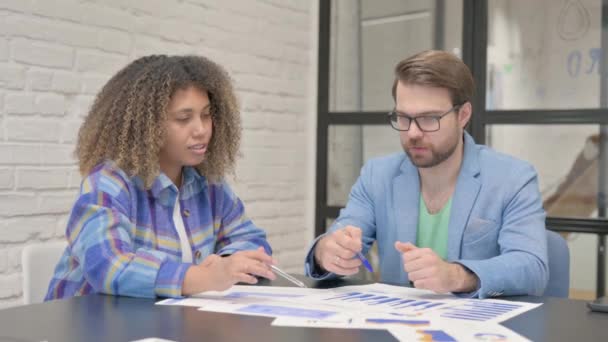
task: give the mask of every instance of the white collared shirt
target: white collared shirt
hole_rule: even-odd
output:
[[[182,262],[187,263],[193,263],[192,249],[188,239],[188,236],[186,232],[182,216],[181,215],[181,208],[179,200],[179,191],[176,197],[176,202],[174,206],[173,217],[173,222],[177,231],[180,242],[180,247],[182,255]]]

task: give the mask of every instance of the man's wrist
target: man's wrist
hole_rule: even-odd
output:
[[[450,292],[470,292],[474,291],[478,288],[478,284],[479,280],[476,274],[467,269],[466,267],[458,263],[452,263],[451,265],[454,271],[455,276],[454,283],[458,286]]]
[[[314,268],[318,271],[317,273],[321,274],[329,272],[322,266],[321,259],[322,249],[323,251],[325,241],[324,240],[328,237],[326,236],[322,236],[316,243],[313,250],[313,258]]]

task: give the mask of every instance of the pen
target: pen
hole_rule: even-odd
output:
[[[308,288],[305,284],[300,281],[274,265],[270,265],[271,269],[277,274],[301,288]]]
[[[373,273],[373,269],[371,265],[364,255],[360,252],[357,252],[356,255],[359,260],[360,258],[360,260],[368,271]]]
[[[373,269],[371,265],[367,259],[361,252],[357,252],[356,255],[357,258],[362,262],[364,266],[368,271],[373,273]],[[341,221],[336,221],[334,224],[341,229],[346,227],[348,225],[347,224]]]

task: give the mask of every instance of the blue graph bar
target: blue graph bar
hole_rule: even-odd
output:
[[[487,319],[488,318],[483,318],[472,316],[463,315],[455,314],[442,314],[441,317],[453,318],[460,319],[478,321],[486,321]]]
[[[274,316],[284,316],[304,318],[317,319],[325,319],[337,313],[336,312],[317,310],[289,307],[270,305],[252,304],[237,310],[237,312],[246,313],[264,314]]]
[[[388,299],[377,301],[376,303],[370,304],[373,305],[387,304],[386,303],[397,301],[402,299],[400,298],[388,298]]]

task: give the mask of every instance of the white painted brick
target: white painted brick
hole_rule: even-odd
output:
[[[288,250],[303,250],[306,246],[305,242],[299,234],[288,233],[286,234],[276,235],[271,237],[271,245],[279,246],[283,249]],[[293,225],[292,228],[296,228]]]
[[[308,14],[310,13],[313,7],[311,6],[311,2],[297,0],[293,1],[293,0],[288,3],[290,4],[292,9]]]
[[[51,89],[56,92],[68,94],[74,94],[79,92],[80,88],[80,77],[76,74],[70,72],[58,71],[53,74],[52,80]]]
[[[264,114],[253,112],[255,113],[242,113],[242,124],[244,129],[256,130],[257,129],[264,129],[265,127],[265,118]]]
[[[294,274],[303,274],[303,264],[305,252],[305,249],[299,249],[293,250],[278,248],[277,252],[274,256],[277,260],[280,265],[282,265],[285,270]]]
[[[22,12],[29,12],[33,9],[32,8],[30,1],[16,0],[2,0],[4,1],[0,1],[0,9],[5,9]]]
[[[289,132],[290,131],[297,131],[296,122],[296,115],[287,113],[281,113],[283,114],[275,113],[268,113],[264,115],[265,120],[265,128],[272,130],[281,130]]]
[[[8,168],[2,167],[4,168],[0,168],[0,190],[9,190],[13,189],[15,183],[14,180],[14,169],[12,168]]]
[[[41,91],[45,91],[50,90],[51,86],[52,79],[53,73],[47,70],[33,69],[26,71],[26,76],[28,88],[31,90]]]
[[[134,53],[137,58],[145,55],[158,54],[184,54],[193,53],[196,51],[196,47],[186,44],[164,41],[157,37],[148,37],[140,35],[134,39]]]
[[[59,166],[68,165],[74,165],[76,161],[73,154],[74,150],[74,146],[66,145],[44,144],[41,149],[41,165],[55,165]]]
[[[17,190],[27,190],[64,189],[68,186],[71,169],[69,168],[17,168],[16,172],[17,184]]]
[[[279,79],[264,77],[264,76],[249,74],[241,74],[238,79],[235,83],[237,89],[242,90],[249,90],[249,91],[262,89],[264,92],[277,94],[283,91],[289,91],[283,88],[284,86]]]
[[[6,126],[7,139],[10,141],[19,141],[23,142],[32,141],[55,142],[59,140],[56,133],[60,131],[60,124],[57,120],[39,119],[7,119],[5,124]]]
[[[265,14],[269,14],[265,10],[269,7],[258,1],[221,1],[221,2],[213,4],[213,6],[222,10],[226,12],[230,12],[232,14],[238,14],[238,17],[240,20],[243,14],[255,18],[263,16]]]
[[[174,42],[191,42],[196,41],[198,37],[192,35],[192,24],[189,23],[179,22],[168,20],[164,20],[153,17],[138,17],[134,23],[135,31],[141,34],[145,34],[154,36]]]
[[[54,236],[57,237],[61,238],[65,238],[67,225],[69,218],[69,214],[64,214],[66,215],[59,215],[59,216],[56,223],[55,228]]]
[[[212,8],[208,8],[196,14],[197,15],[200,23],[207,26],[224,29],[223,31],[229,30],[230,25],[226,25],[226,16],[223,16],[221,11]]]
[[[8,275],[0,275],[0,299],[4,299],[21,295],[22,291],[22,285],[21,274],[12,274]]]
[[[106,7],[94,4],[82,5],[82,22],[97,26],[113,28],[129,31],[132,27],[133,17],[125,11],[120,9]]]
[[[258,201],[249,203],[247,208],[247,212],[255,213],[257,217],[274,217],[296,215],[301,211],[301,201],[284,201],[278,202],[274,201]]]
[[[0,144],[0,165],[36,165],[40,164],[40,148],[39,144]]]
[[[298,47],[284,46],[281,51],[282,53],[282,57],[281,59],[298,64],[304,65],[309,64],[309,55],[306,50]],[[306,86],[306,84],[303,85]]]
[[[25,72],[25,68],[20,66],[6,65],[0,65],[0,87],[10,89],[23,89],[25,85],[26,79]]]
[[[5,114],[35,114],[37,110],[35,104],[35,95],[31,93],[13,93],[5,95]]]
[[[73,206],[76,199],[76,190],[71,192],[57,192],[46,194],[41,194],[39,197],[39,213],[52,214],[64,214],[69,212]]]
[[[251,106],[262,112],[287,113],[299,113],[304,114],[304,110],[307,106],[306,101],[302,99],[292,98],[285,96],[278,96],[271,94],[263,94],[253,93],[247,98],[251,102]]]
[[[180,18],[185,21],[191,23],[203,24],[203,25],[207,26],[209,25],[202,20],[202,16],[207,12],[215,12],[215,10],[200,5],[192,2],[185,1],[175,7],[175,12],[179,14]]]
[[[30,215],[36,214],[38,209],[36,205],[36,198],[34,194],[29,194],[21,193],[17,194],[11,193],[0,193],[0,216],[11,217],[11,216]]]
[[[131,38],[129,34],[125,32],[116,30],[103,29],[98,31],[98,36],[97,47],[102,50],[111,52],[115,52],[125,54],[129,52],[132,45]]]
[[[21,270],[21,256],[24,245],[19,245],[8,249],[8,266],[10,271],[15,272],[20,272]]]
[[[18,298],[2,299],[0,302],[0,309],[6,309],[8,308],[20,306],[24,304],[23,300],[24,299],[20,297]]]
[[[8,29],[7,35],[15,37],[24,37],[42,41],[55,42],[66,45],[78,47],[87,47],[91,48],[96,47],[95,40],[91,38],[96,36],[96,30],[83,25],[63,22],[59,22],[53,19],[47,19],[36,17],[30,17],[15,15],[7,17],[6,22]]]
[[[98,5],[102,5],[106,7],[109,7],[119,9],[128,10],[127,3],[126,1],[106,0],[95,0],[89,2],[93,2]]]
[[[0,61],[7,61],[9,57],[8,40],[5,38],[0,38]]]
[[[73,170],[70,175],[69,186],[70,189],[80,189],[80,188],[82,181],[82,176],[80,173],[78,166],[75,166]]]
[[[55,0],[51,1],[45,0],[34,0],[32,6],[32,12],[41,16],[52,18],[58,18],[76,22],[82,21],[82,13],[85,9],[77,1],[71,0]]]
[[[82,93],[87,94],[96,95],[102,88],[109,79],[108,77],[97,76],[91,75],[86,75],[82,77]],[[118,69],[115,70],[118,72]]]
[[[291,148],[299,143],[296,139],[294,132],[251,131],[244,131],[242,135],[243,146],[254,147],[266,147],[287,148]]]
[[[79,129],[82,123],[81,121],[69,121],[62,123],[61,134],[61,143],[76,143]]]
[[[67,110],[67,106],[65,96],[61,95],[51,94],[44,94],[37,96],[36,101],[37,113],[44,115],[51,115],[62,116],[66,114]]]
[[[8,31],[8,29],[6,23],[6,19],[8,16],[10,12],[1,10],[1,7],[0,10],[0,32],[4,32]]]
[[[250,55],[236,53],[234,54],[224,53],[224,57],[222,59],[223,65],[228,65],[232,67],[235,78],[242,73],[253,73],[264,76],[271,77],[280,77],[282,69],[287,69],[283,66],[287,63],[283,63]],[[300,80],[304,73],[299,74]]]
[[[295,190],[294,184],[288,183],[280,183],[270,184],[249,182],[244,184],[242,189],[239,188],[238,194],[243,201],[266,200],[292,200],[300,198],[299,192]]]
[[[133,9],[137,13],[141,13],[153,16],[154,17],[165,17],[175,12],[172,8],[176,4],[168,4],[166,0],[128,0],[126,3],[129,8]]]
[[[238,34],[252,34],[261,38],[263,38],[258,35],[262,32],[259,27],[264,24],[254,16],[247,15],[243,15],[236,11],[225,7],[231,1],[226,1],[223,8],[220,16],[218,16],[220,19],[226,15],[226,12],[230,12],[230,14],[234,16],[235,25],[231,25],[227,27],[222,27],[222,28]],[[237,5],[236,7],[241,11],[247,11],[247,4],[251,5],[250,11],[255,11],[256,3],[249,1]]]
[[[7,250],[4,249],[0,249],[0,274],[5,273],[8,271],[8,254]],[[2,227],[2,223],[0,218],[0,227]],[[1,306],[1,302],[0,304]]]
[[[73,63],[73,49],[67,47],[63,47],[51,44],[45,43],[34,42],[23,39],[16,39],[11,42],[10,47],[12,51],[13,59],[18,62],[26,64],[42,66],[68,69],[72,67]]]
[[[72,99],[71,103],[69,105],[68,113],[73,116],[78,116],[83,117],[87,116],[90,109],[94,101],[94,96],[84,95],[79,95]]]
[[[54,235],[57,218],[50,216],[36,216],[32,217],[21,217],[0,221],[0,243],[22,243],[27,241],[40,239],[45,240],[50,238]]]
[[[102,53],[91,51],[86,51],[82,50],[77,52],[76,63],[76,70],[79,72],[96,72],[106,74],[113,74],[123,67],[127,64],[127,57],[106,53]]]

